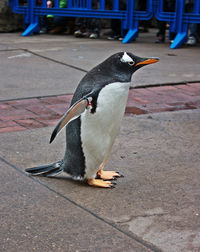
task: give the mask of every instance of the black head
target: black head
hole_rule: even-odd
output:
[[[111,83],[118,82],[130,82],[133,73],[137,70],[146,65],[158,62],[159,58],[142,58],[135,55],[129,52],[120,52],[111,56],[101,63],[88,72],[83,78],[80,82],[76,90],[71,104],[73,104],[84,96],[93,91],[103,87]]]
[[[158,62],[159,59],[157,58],[142,58],[135,55],[129,52],[120,52],[113,55],[106,60],[108,64],[106,64],[106,68],[107,66],[109,70],[107,71],[115,72],[115,74],[119,75],[123,78],[127,79],[127,77],[131,78],[132,74],[137,70],[146,65],[152,64]]]

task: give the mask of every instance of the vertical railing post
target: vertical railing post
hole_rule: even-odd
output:
[[[42,2],[41,7],[46,8],[47,6],[47,1],[46,0],[42,0]]]
[[[54,6],[55,8],[59,8],[59,0],[54,0]]]
[[[122,43],[126,43],[130,42],[130,41],[135,39],[138,35],[138,25],[139,23],[137,19],[134,20],[135,4],[135,0],[127,0],[127,4],[128,20],[128,32],[122,42]]]
[[[200,1],[198,0],[194,0],[194,6],[193,11],[195,14],[199,14],[200,12]]]
[[[86,3],[86,7],[87,9],[91,9],[92,7],[92,1],[91,0],[87,0]]]
[[[34,0],[28,0],[27,3],[27,14],[26,14],[28,18],[27,21],[29,24],[29,25],[23,33],[22,36],[26,36],[30,35],[34,32],[38,32],[39,28],[39,18],[35,15],[34,10],[36,5],[36,1]]]
[[[100,0],[100,10],[104,10],[105,8],[105,0]]]
[[[71,9],[72,7],[72,1],[74,0],[68,0],[67,3],[67,8]]]
[[[186,41],[187,37],[187,32],[188,24],[184,23],[183,20],[183,16],[185,8],[185,0],[178,0],[176,1],[175,20],[175,29],[177,33],[177,34],[173,42],[170,47],[172,49],[178,48],[181,45]]]
[[[118,9],[119,11],[119,0],[113,0],[113,10],[117,11]]]

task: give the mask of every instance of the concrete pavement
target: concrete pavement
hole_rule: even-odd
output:
[[[155,65],[150,65],[135,73],[132,80],[132,86],[144,86],[153,84],[174,83],[182,83],[190,81],[200,81],[199,62],[199,45],[195,47],[187,47],[175,50],[169,49],[169,44],[154,44],[156,29],[151,32],[146,34],[141,34],[135,43],[123,44],[118,41],[79,39],[70,36],[62,35],[58,36],[46,35],[42,36],[22,37],[18,34],[1,34],[0,39],[0,53],[1,65],[0,72],[2,85],[1,89],[0,100],[5,99],[53,95],[73,92],[75,89],[79,80],[83,77],[86,72],[106,58],[114,53],[121,51],[130,51],[140,56],[149,57],[160,57],[160,62]]]
[[[0,213],[1,218],[0,237],[1,251],[156,251],[177,252],[200,251],[200,169],[200,109],[187,109],[183,107],[182,111],[151,113],[129,117],[125,116],[120,133],[113,148],[111,157],[106,169],[112,169],[120,171],[125,177],[118,179],[116,189],[108,190],[90,187],[82,183],[76,182],[65,176],[55,179],[37,177],[33,178],[24,173],[24,168],[57,161],[63,157],[65,145],[64,132],[59,135],[54,143],[50,145],[48,143],[53,127],[39,127],[21,131],[12,130],[0,134]],[[117,51],[126,50],[132,51],[139,55],[160,57],[160,63],[144,68],[133,79],[133,86],[195,81],[200,81],[198,61],[199,47],[191,48],[183,48],[173,51],[169,49],[167,44],[157,45],[153,43],[153,34],[142,34],[137,42],[125,46],[116,41],[78,39],[68,36],[52,36],[48,35],[23,38],[16,34],[1,34],[0,39],[1,102],[4,106],[6,101],[17,99],[19,108],[27,98],[54,95],[64,95],[73,93],[79,79],[92,67],[109,55]],[[10,123],[13,118],[9,118],[6,122]]]

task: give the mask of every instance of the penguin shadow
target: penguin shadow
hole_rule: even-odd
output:
[[[45,179],[52,180],[66,182],[70,184],[72,184],[78,186],[84,186],[82,187],[88,186],[86,182],[84,181],[77,180],[71,179],[73,178],[67,175],[50,176],[42,176],[42,175],[39,177],[43,178],[47,178]]]
[[[41,175],[38,177],[42,178],[46,178],[52,180],[52,179],[55,180],[59,181],[66,182],[73,185],[85,188],[90,188],[94,190],[105,189],[114,189],[117,184],[117,180],[124,177],[123,175],[119,173],[120,175],[120,177],[115,177],[115,178],[111,180],[107,180],[107,181],[111,181],[113,186],[109,188],[96,187],[88,185],[87,181],[85,180],[79,180],[74,179],[69,175],[70,176],[66,175],[49,176]]]

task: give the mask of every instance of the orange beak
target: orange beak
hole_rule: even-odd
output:
[[[160,60],[157,58],[148,58],[150,59],[145,59],[145,60],[140,62],[135,65],[135,66],[144,65],[152,64],[157,62]]]

